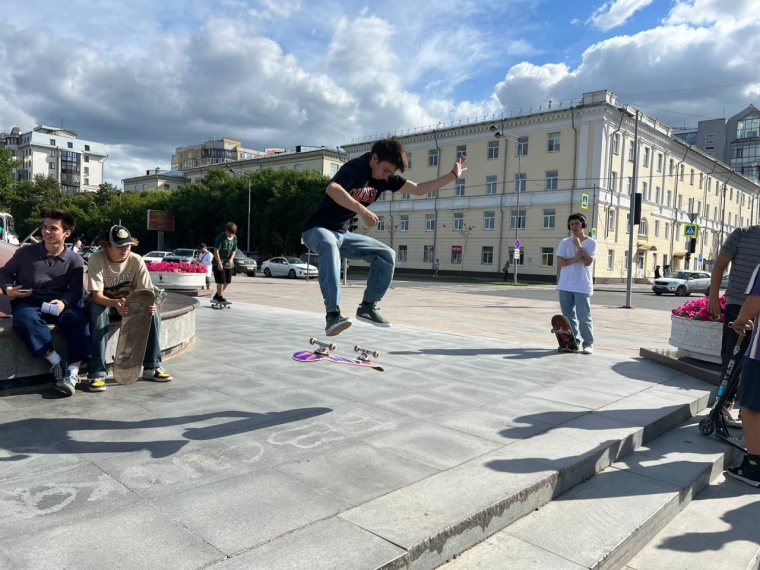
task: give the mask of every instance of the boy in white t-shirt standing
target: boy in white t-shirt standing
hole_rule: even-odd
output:
[[[578,345],[582,347],[582,354],[592,354],[594,341],[593,326],[591,317],[590,298],[593,293],[593,264],[597,249],[597,241],[585,235],[583,231],[587,226],[585,218],[581,213],[573,213],[568,218],[568,225],[571,235],[560,242],[557,252],[558,265],[561,269],[557,287],[562,314],[569,320]]]
[[[207,248],[206,243],[201,243],[199,247],[199,252],[196,258],[204,267],[206,270],[206,275],[205,279],[206,285],[206,289],[210,290],[210,286],[212,273],[213,255]]]

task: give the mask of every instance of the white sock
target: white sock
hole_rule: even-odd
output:
[[[60,363],[62,359],[60,355],[55,351],[54,351],[49,355],[44,357],[49,361],[49,363],[53,366],[54,366]]]
[[[68,371],[69,373],[73,373],[76,376],[78,376],[79,372],[79,368],[78,366],[70,365],[68,367]]]

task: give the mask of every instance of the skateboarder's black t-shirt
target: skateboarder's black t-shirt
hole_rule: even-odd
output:
[[[395,174],[391,175],[387,180],[381,180],[373,179],[370,164],[370,152],[347,162],[341,167],[331,181],[337,183],[343,188],[356,200],[367,207],[374,203],[382,192],[387,191],[396,192],[406,183],[406,179]],[[314,227],[322,227],[329,230],[345,233],[350,225],[351,219],[357,217],[356,213],[340,205],[325,193],[315,213],[306,220],[304,227],[304,232]]]

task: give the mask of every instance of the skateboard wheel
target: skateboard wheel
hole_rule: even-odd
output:
[[[360,352],[362,350],[361,346],[357,345],[354,346],[354,351],[356,352]]]
[[[315,338],[313,337],[309,339],[309,343],[312,345],[316,344],[319,341]]]
[[[374,351],[372,354],[374,358],[378,358],[380,355],[379,351]]]
[[[337,349],[337,344],[333,343],[332,342],[329,346],[329,350],[334,351]]]

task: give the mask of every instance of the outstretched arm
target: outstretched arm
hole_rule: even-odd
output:
[[[467,169],[464,165],[466,161],[466,158],[463,154],[455,163],[451,171],[443,176],[439,178],[418,184],[408,180],[400,190],[402,192],[417,195],[421,195],[438,190],[447,184],[453,181],[458,180]]]

